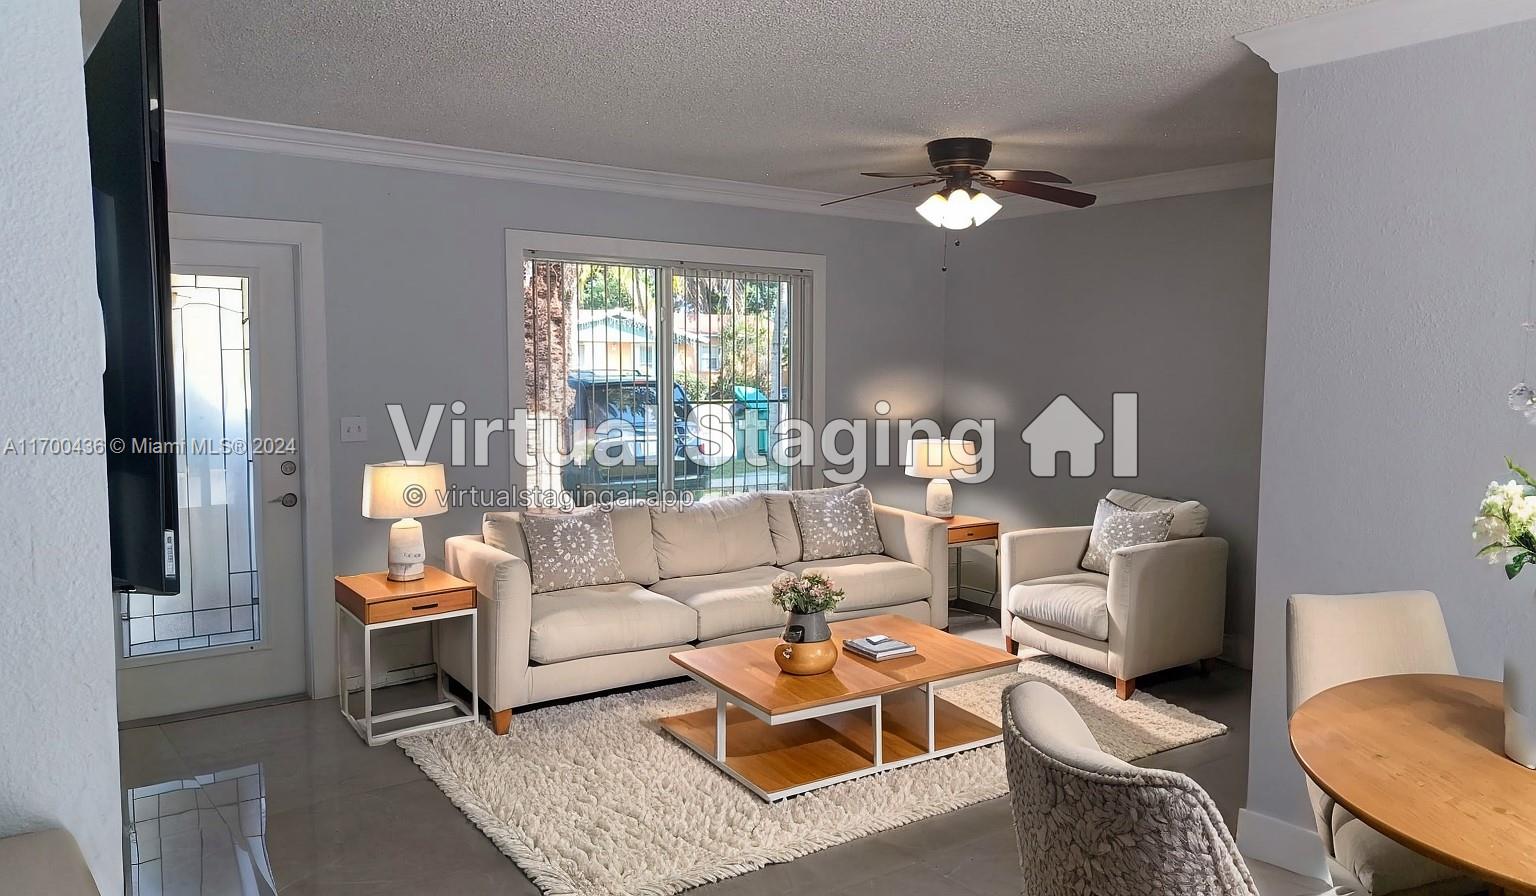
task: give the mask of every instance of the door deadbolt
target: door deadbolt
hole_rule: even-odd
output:
[[[291,461],[284,461],[280,466],[281,473],[285,475],[293,475],[297,469],[296,463],[290,460]]]

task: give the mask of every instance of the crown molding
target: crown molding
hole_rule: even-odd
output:
[[[1259,159],[1149,175],[1071,187],[1096,195],[1098,199],[1090,209],[1155,199],[1222,191],[1269,184],[1273,179],[1273,159]],[[1007,204],[993,219],[1006,219],[1075,211],[1067,207],[1039,201]]]
[[[821,203],[840,198],[839,194],[481,150],[299,126],[168,110],[165,117],[167,140],[174,143],[329,160],[663,198],[929,226],[912,211],[916,202],[873,198],[823,208]],[[1082,186],[1099,197],[1096,207],[1258,185],[1272,181],[1272,160],[1262,159],[1158,174]],[[1075,211],[1063,206],[1016,196],[995,218],[1002,219]]]
[[[1536,0],[1379,0],[1239,35],[1235,38],[1269,63],[1275,73],[1334,62],[1536,18]]]
[[[825,207],[820,204],[842,197],[830,193],[474,149],[299,126],[167,110],[165,135],[172,143],[281,154],[316,159],[385,166],[635,195],[905,223],[919,222],[908,203],[876,200]]]

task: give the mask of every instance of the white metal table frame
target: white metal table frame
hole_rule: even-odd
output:
[[[883,694],[859,697],[786,713],[773,714],[747,702],[732,699],[726,689],[688,670],[688,676],[716,692],[714,751],[709,751],[684,738],[676,738],[764,800],[774,802],[839,783],[1001,742],[1001,731],[996,735],[935,750],[935,691],[999,674],[1016,671],[1016,665],[997,669],[963,673],[940,681],[900,688],[887,694],[898,694],[915,688],[924,692],[926,711],[926,751],[907,758],[885,762],[883,755]],[[871,710],[873,742],[873,761],[870,766],[777,791],[764,791],[727,765],[727,708],[734,704],[760,721],[773,726],[867,709]]]
[[[476,607],[370,624],[364,623],[339,602],[336,606],[336,647],[339,700],[342,715],[369,746],[383,745],[399,737],[478,721],[478,615]],[[436,674],[437,703],[374,715],[371,646],[374,631],[424,623],[435,623],[468,616],[470,623],[471,664],[470,700],[467,704],[447,689],[441,665],[437,665]],[[363,630],[363,717],[359,719],[351,714],[344,667],[343,634],[343,616]],[[463,715],[391,730],[380,734],[374,734],[374,725],[404,718],[445,710],[457,708]],[[434,632],[433,643],[435,665],[437,639]]]

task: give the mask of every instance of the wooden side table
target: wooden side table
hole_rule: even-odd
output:
[[[999,538],[1000,525],[998,521],[979,517],[956,515],[948,520],[948,543],[955,558],[954,569],[955,597],[950,604],[959,609],[989,618],[1000,623],[1001,619],[1000,607],[994,605],[999,595],[995,587],[993,593],[993,603],[982,604],[964,599],[961,579],[960,546],[970,544],[990,541],[996,544]]]
[[[386,743],[398,737],[469,722],[478,722],[478,646],[476,586],[429,565],[422,580],[407,582],[390,581],[384,572],[335,577],[337,670],[340,707],[345,718],[370,747]],[[416,624],[431,624],[467,617],[470,627],[471,663],[470,700],[467,704],[448,690],[440,665],[436,673],[437,703],[375,715],[373,705],[371,642],[374,631]],[[349,618],[363,631],[363,717],[357,718],[351,713],[343,659],[343,620]],[[375,733],[375,726],[387,722],[446,710],[458,710],[456,716]],[[434,661],[437,640],[434,636]]]

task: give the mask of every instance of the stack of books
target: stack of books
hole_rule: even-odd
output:
[[[906,642],[877,634],[855,639],[845,639],[843,643],[845,650],[870,660],[879,661],[916,653],[916,647]]]

